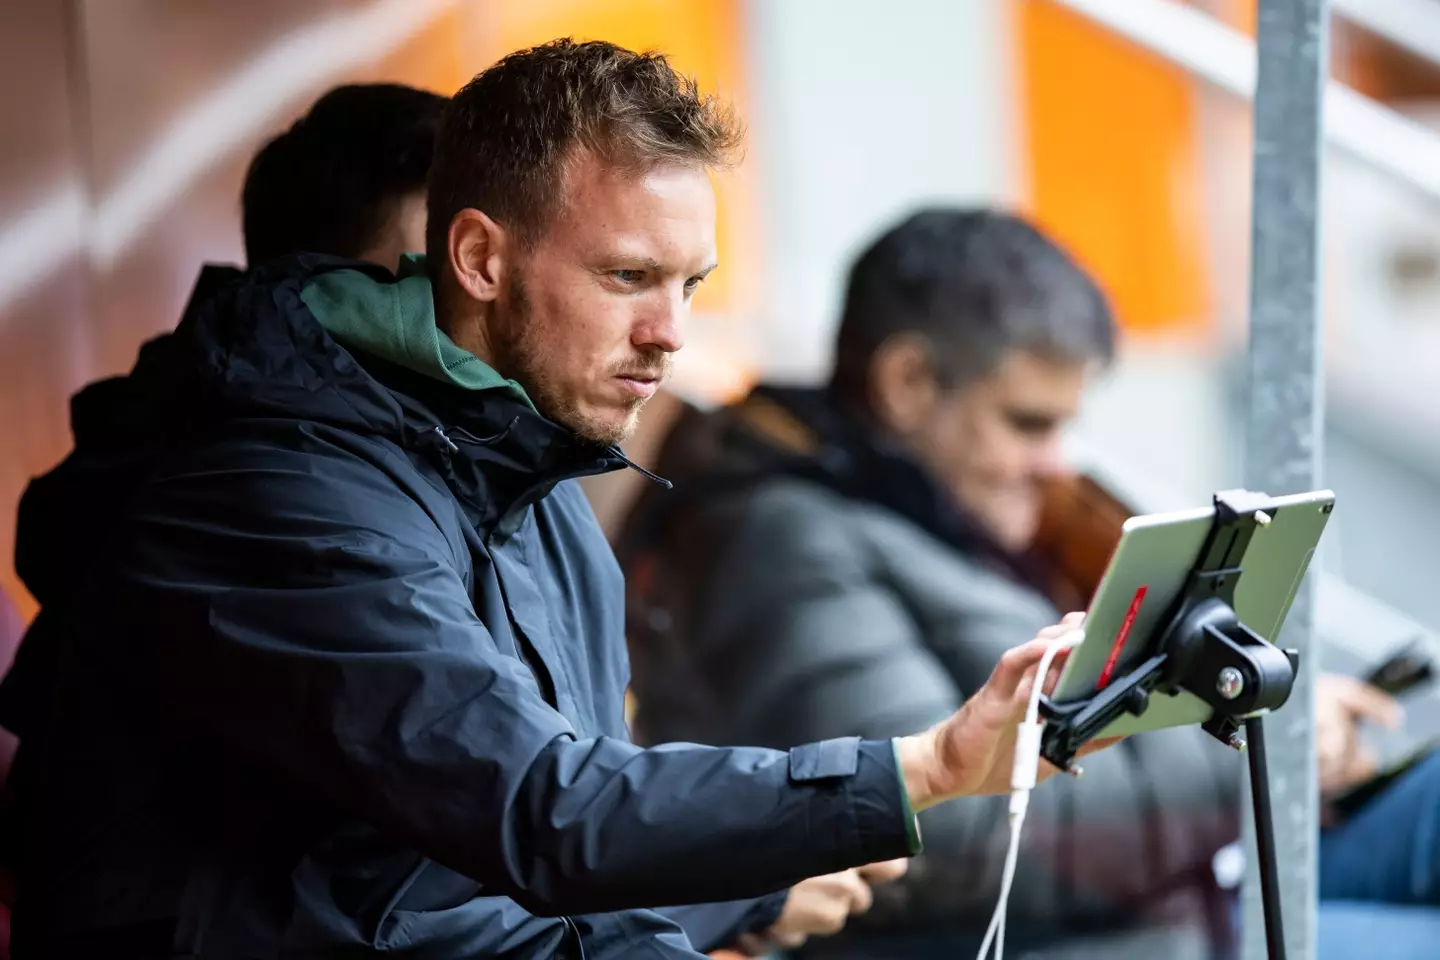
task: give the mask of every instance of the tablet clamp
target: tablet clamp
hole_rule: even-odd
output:
[[[1272,499],[1263,494],[1236,489],[1214,495],[1215,518],[1182,593],[1156,627],[1144,649],[1155,651],[1146,659],[1087,698],[1058,703],[1042,697],[1041,712],[1046,724],[1042,737],[1042,756],[1063,770],[1074,771],[1074,759],[1081,748],[1124,714],[1143,715],[1153,692],[1172,695],[1185,690],[1213,708],[1202,728],[1225,744],[1248,753],[1268,951],[1271,960],[1285,958],[1275,845],[1262,714],[1282,706],[1291,694],[1298,665],[1298,651],[1278,649],[1238,619],[1233,605],[1235,586],[1242,573],[1244,555],[1257,528],[1268,525],[1277,511]]]

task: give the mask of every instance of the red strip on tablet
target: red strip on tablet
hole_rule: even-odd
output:
[[[1148,591],[1148,585],[1142,585],[1136,591],[1110,651],[1096,686],[1097,690],[1104,689],[1111,680],[1121,654],[1132,628],[1133,624]]]

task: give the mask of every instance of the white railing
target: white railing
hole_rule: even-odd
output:
[[[1433,0],[1330,0],[1333,11],[1344,19],[1358,25],[1423,58],[1440,63],[1440,4]]]
[[[1256,51],[1254,41],[1247,35],[1194,8],[1169,0],[1053,0],[1231,94],[1253,100],[1256,80]],[[1326,89],[1325,126],[1331,145],[1435,200],[1440,200],[1440,138],[1426,129],[1333,80]],[[1353,0],[1356,7],[1374,4],[1377,0]],[[1440,50],[1440,38],[1430,49]]]

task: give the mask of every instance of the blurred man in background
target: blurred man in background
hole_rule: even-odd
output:
[[[264,145],[248,166],[241,196],[244,249],[251,268],[284,255],[305,252],[373,262],[394,271],[405,251],[424,250],[426,178],[440,117],[448,98],[399,84],[358,84],[336,87],[318,99],[304,116]],[[74,533],[103,528],[133,491],[109,486],[78,502],[70,497],[69,479],[83,472],[90,456],[134,445],[137,426],[118,419],[133,399],[138,381],[123,375],[89,384],[72,399],[72,426],[77,447],[57,469],[31,482],[20,504],[16,569],[41,608],[11,669],[0,683],[0,727],[22,737],[37,697],[48,696],[48,687],[30,678],[50,674],[55,646],[46,636],[51,616],[81,584],[62,539],[28,537],[28,522],[41,515],[49,522],[68,515]],[[183,313],[186,317],[203,307],[213,293],[244,274],[237,266],[205,265]],[[157,361],[172,348],[173,336],[165,333],[141,347],[140,366]],[[156,449],[133,448],[136,457],[154,457]]]
[[[336,87],[318,99],[301,119],[266,143],[248,166],[241,197],[244,249],[251,267],[300,250],[369,261],[397,270],[402,252],[423,249],[425,186],[436,131],[447,97],[399,84],[356,84]],[[8,956],[9,909],[14,897],[11,872],[21,855],[26,818],[22,808],[29,755],[24,752],[13,772],[9,765],[18,736],[33,733],[51,695],[58,648],[57,619],[83,581],[68,539],[105,529],[134,489],[120,483],[91,489],[83,498],[72,498],[72,485],[94,459],[123,449],[139,463],[159,454],[154,442],[137,442],[144,425],[125,421],[135,410],[136,381],[122,375],[91,383],[72,399],[71,412],[76,449],[53,471],[31,482],[20,504],[16,570],[42,608],[20,642],[16,632],[13,663],[0,682],[0,780],[4,794],[0,843],[0,957]],[[214,293],[244,274],[240,268],[213,264],[203,267],[183,313],[187,315],[201,308]],[[165,333],[141,347],[141,364],[158,362],[171,348],[172,335]],[[66,524],[66,535],[31,536],[36,520]]]
[[[340,86],[326,93],[289,129],[271,139],[251,160],[242,191],[242,225],[247,262],[252,267],[288,254],[309,252],[372,262],[396,271],[403,254],[424,251],[426,187],[440,116],[449,98],[400,84],[359,84]]]
[[[831,383],[819,390],[760,387],[736,407],[681,421],[667,441],[655,469],[676,484],[676,492],[646,491],[619,543],[631,575],[637,728],[648,741],[789,744],[832,735],[886,736],[945,715],[972,693],[1016,637],[1054,619],[1042,566],[1024,552],[1038,522],[1042,481],[1060,469],[1059,432],[1077,411],[1085,384],[1113,355],[1116,332],[1108,305],[1094,283],[1051,241],[1019,218],[984,210],[929,209],[902,221],[865,249],[851,268]],[[1012,928],[1038,941],[1134,925],[1138,907],[1173,908],[1160,892],[1207,871],[1212,854],[1233,835],[1233,790],[1216,765],[1225,752],[1197,730],[1169,730],[1125,743],[1032,803],[1023,858],[1011,898]],[[977,946],[994,904],[1005,849],[1006,803],[998,799],[922,815],[926,852],[914,863],[898,899],[880,904],[868,926],[887,939],[834,945],[837,954],[949,955]]]
[[[1048,561],[1033,550],[1044,482],[1063,470],[1059,434],[1077,411],[1086,383],[1113,355],[1116,332],[1109,308],[1093,282],[1051,240],[1018,218],[986,210],[930,209],[895,225],[863,252],[851,268],[831,383],[819,391],[760,387],[739,405],[710,415],[686,414],[668,437],[656,467],[677,489],[645,491],[621,534],[620,550],[630,575],[638,730],[646,740],[785,745],[836,735],[884,736],[943,717],[976,688],[1011,641],[1054,619]],[[1034,805],[1010,909],[1027,936],[1040,943],[1133,926],[1205,922],[1219,938],[1227,922],[1210,870],[1211,856],[1237,832],[1239,764],[1199,729],[1179,729],[1139,737],[1089,763],[1086,778],[1066,781]],[[1005,803],[998,801],[936,810],[922,817],[926,847],[898,896],[875,912],[866,932],[904,935],[816,946],[815,953],[847,956],[904,949],[922,957],[973,948],[988,920],[1004,854]],[[1356,733],[1361,720],[1395,723],[1395,706],[1382,694],[1347,678],[1326,677],[1318,689],[1322,788],[1331,796],[1375,772]],[[1409,870],[1395,858],[1361,869],[1363,822],[1326,836],[1323,892],[1395,890]]]

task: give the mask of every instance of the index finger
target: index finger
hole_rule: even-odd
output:
[[[996,665],[986,685],[992,692],[1007,701],[1014,698],[1021,685],[1037,667],[1051,641],[1042,637],[1037,638],[1006,651]]]
[[[859,875],[871,885],[877,885],[890,882],[898,879],[908,871],[909,862],[906,858],[869,864],[856,869]]]

